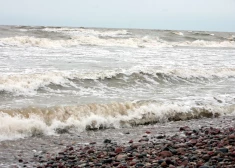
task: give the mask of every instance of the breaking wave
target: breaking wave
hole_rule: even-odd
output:
[[[211,41],[199,40],[179,42],[168,42],[158,38],[158,37],[151,38],[147,37],[137,38],[138,37],[118,38],[103,38],[96,36],[86,36],[82,35],[84,36],[72,36],[71,39],[65,40],[54,40],[46,38],[38,38],[30,36],[18,36],[5,38],[1,38],[0,40],[0,44],[3,45],[17,46],[38,47],[50,48],[67,47],[73,47],[81,45],[109,46],[130,47],[138,48],[141,47],[147,48],[176,47],[225,47],[234,48],[235,46],[235,42],[230,40],[226,41]]]
[[[228,78],[235,78],[235,69],[233,68],[202,69],[167,69],[163,70],[147,69],[142,68],[140,69],[134,69],[124,70],[126,69],[89,72],[66,72],[60,71],[29,74],[22,74],[0,75],[0,93],[12,93],[18,95],[32,95],[36,94],[39,89],[46,87],[50,85],[59,85],[63,87],[71,87],[78,88],[80,80],[89,80],[102,82],[109,79],[109,84],[114,79],[118,80],[123,83],[127,84],[128,82],[133,85],[133,82],[142,82],[144,86],[147,82],[153,82],[153,84],[170,84],[198,82],[207,82],[213,80],[223,79]]]
[[[214,36],[214,34],[213,33],[199,32],[193,32],[193,34],[201,36]]]
[[[48,32],[55,32],[64,33],[75,36],[82,35],[87,35],[99,37],[125,37],[131,35],[131,32],[130,32],[126,30],[118,30],[100,31],[93,29],[76,28],[46,28],[42,30]]]
[[[221,42],[215,41],[210,41],[200,40],[196,40],[191,42],[188,41],[176,44],[174,45],[177,46],[183,46],[187,47],[185,46],[198,47],[222,47],[227,48],[225,47],[234,48],[235,46],[235,42],[233,41],[219,41]]]
[[[184,36],[185,35],[181,32],[172,32],[172,33],[180,36]]]
[[[181,104],[166,104],[151,102],[140,101],[138,102],[129,102],[121,103],[115,102],[108,104],[92,104],[69,106],[61,106],[45,108],[33,107],[18,109],[0,110],[0,140],[20,138],[29,136],[42,135],[52,135],[61,132],[58,130],[66,130],[67,133],[70,129],[77,131],[83,131],[89,129],[114,128],[119,128],[161,122],[184,120],[195,119],[205,117],[215,117],[235,112],[235,105],[225,106],[192,106]]]

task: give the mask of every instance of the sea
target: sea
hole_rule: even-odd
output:
[[[143,125],[181,121],[192,119],[212,118],[219,116],[235,114],[235,32],[184,31],[170,30],[124,29],[92,28],[77,27],[8,26],[0,26],[0,141],[16,140],[38,136],[60,136],[60,132],[81,132],[99,129],[109,130],[132,128],[139,125]]]

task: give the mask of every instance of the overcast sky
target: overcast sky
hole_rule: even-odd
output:
[[[55,26],[96,27],[119,28],[137,28],[160,29],[195,30],[227,31],[235,32],[235,0],[0,0],[0,25],[34,25]]]

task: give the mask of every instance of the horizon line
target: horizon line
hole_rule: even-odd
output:
[[[44,27],[61,28],[63,27],[68,28],[75,28],[92,29],[121,29],[138,30],[150,30],[167,31],[190,31],[207,32],[218,32],[231,33],[235,33],[235,31],[226,31],[210,30],[200,30],[192,29],[194,30],[182,29],[169,29],[153,28],[133,28],[117,27],[102,27],[96,26],[98,27],[82,26],[61,26],[57,25],[59,26],[52,25],[54,26],[46,25],[23,25],[7,24],[1,24],[0,26],[17,26],[15,27],[19,26],[32,27]]]

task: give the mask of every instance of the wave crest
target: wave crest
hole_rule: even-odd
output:
[[[61,106],[46,108],[41,108],[31,107],[20,109],[1,110],[0,117],[0,140],[6,139],[23,137],[28,136],[32,136],[36,134],[42,134],[49,135],[56,134],[57,130],[65,128],[68,129],[73,129],[77,131],[83,131],[87,129],[113,128],[117,128],[161,122],[185,120],[207,117],[216,117],[220,115],[229,114],[235,111],[235,106],[233,105],[220,107],[212,106],[196,107],[191,107],[187,105],[177,104],[161,104],[154,102],[130,102],[122,103],[115,102],[108,104],[92,104],[72,106]]]
[[[68,40],[53,40],[46,38],[39,38],[28,36],[18,36],[6,38],[1,38],[0,40],[0,44],[3,45],[11,45],[23,46],[27,46],[49,48],[68,47],[72,47],[82,45],[108,46],[131,47],[137,48],[142,47],[147,48],[151,48],[174,47],[225,47],[234,48],[235,46],[235,42],[230,40],[226,41],[213,41],[197,40],[193,41],[175,42],[168,42],[158,38],[151,38],[147,37],[137,38],[133,37],[123,38],[102,38],[95,36],[86,36],[82,35],[84,36],[75,36]]]
[[[141,69],[135,68],[137,69],[133,69],[125,70],[126,69],[104,71],[88,72],[66,72],[60,71],[56,72],[49,72],[30,74],[21,74],[1,75],[0,80],[0,94],[8,93],[32,95],[36,94],[39,89],[46,87],[50,85],[58,85],[64,87],[73,86],[71,87],[77,88],[80,80],[93,80],[94,82],[99,79],[99,82],[103,82],[103,80],[110,80],[115,79],[120,80],[120,82],[131,82],[139,81],[143,82],[143,86],[147,82],[151,81],[155,83],[162,84],[167,84],[183,82],[183,83],[194,82],[205,82],[218,79],[231,78],[235,78],[235,69],[233,68],[202,69],[170,69],[160,70],[140,68]]]

